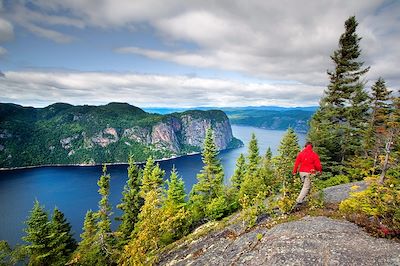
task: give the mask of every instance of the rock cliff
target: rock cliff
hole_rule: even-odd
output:
[[[75,106],[60,103],[43,108],[34,108],[8,104],[0,104],[0,167],[14,167],[30,165],[51,164],[86,164],[110,162],[126,162],[129,154],[133,154],[138,161],[144,160],[150,155],[158,159],[201,151],[207,128],[212,128],[214,132],[216,145],[221,150],[242,145],[240,141],[233,137],[230,123],[224,112],[216,110],[206,111],[189,111],[164,115],[146,113],[139,108],[127,104],[113,103],[103,106]]]

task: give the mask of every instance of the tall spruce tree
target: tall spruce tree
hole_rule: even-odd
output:
[[[25,230],[26,235],[22,239],[30,244],[26,248],[29,255],[29,265],[51,265],[51,259],[50,259],[52,247],[51,246],[51,239],[49,237],[51,230],[50,222],[48,216],[48,214],[36,199],[34,205],[29,217],[26,222],[25,222],[27,226]]]
[[[371,88],[372,92],[371,103],[371,114],[368,128],[365,135],[364,141],[365,149],[368,155],[374,159],[374,169],[377,163],[378,157],[382,152],[384,147],[385,137],[388,132],[388,124],[391,108],[390,104],[391,92],[386,87],[384,79],[380,77]]]
[[[165,192],[165,199],[163,203],[162,209],[163,221],[160,226],[162,231],[161,241],[163,245],[169,244],[175,240],[178,239],[186,233],[188,219],[189,215],[186,209],[186,196],[185,187],[183,179],[179,175],[174,165],[169,178],[166,182],[167,188]]]
[[[259,149],[257,140],[255,134],[253,133],[250,141],[248,147],[248,157],[247,155],[248,162],[246,172],[243,179],[240,190],[239,195],[239,200],[242,201],[244,197],[248,197],[250,201],[257,197],[260,193],[265,193],[266,196],[267,189],[263,177],[261,176],[260,167],[261,158],[259,154]]]
[[[105,164],[103,167],[103,173],[97,183],[99,187],[98,191],[101,196],[99,203],[99,209],[97,213],[97,217],[98,219],[96,227],[97,227],[97,235],[96,237],[99,244],[100,249],[104,257],[110,264],[112,263],[113,249],[113,245],[115,244],[115,240],[111,230],[111,221],[110,216],[112,215],[111,210],[111,206],[109,202],[110,180],[110,176],[107,172],[107,168]]]
[[[207,205],[217,198],[222,196],[223,192],[223,187],[224,173],[221,162],[218,157],[218,150],[214,140],[213,131],[209,128],[206,133],[202,155],[202,160],[204,165],[201,171],[197,176],[198,182],[193,185],[190,195],[190,203],[193,215],[193,219],[196,221],[203,219],[205,216]]]
[[[143,201],[139,194],[140,190],[140,170],[136,165],[132,155],[129,158],[128,175],[128,179],[126,184],[122,193],[122,201],[117,207],[122,210],[122,215],[119,219],[121,223],[118,230],[120,233],[120,244],[125,245],[130,237],[134,229],[135,224],[138,220],[138,215],[140,211]]]
[[[86,213],[84,221],[83,232],[80,236],[81,240],[79,243],[78,247],[74,254],[73,259],[70,261],[79,265],[98,265],[107,264],[101,252],[100,247],[96,238],[97,230],[98,232],[96,223],[97,221],[96,217],[96,213],[90,210]]]
[[[153,158],[149,157],[146,162],[145,166],[143,170],[142,181],[140,192],[141,198],[145,198],[146,193],[154,189],[160,188],[163,183],[163,176],[165,175],[165,171],[160,168],[158,164],[156,164]]]
[[[344,162],[351,157],[361,152],[362,142],[362,135],[365,131],[368,117],[368,96],[364,88],[364,82],[361,77],[368,72],[369,67],[363,69],[363,62],[359,60],[361,52],[359,45],[361,38],[357,35],[356,30],[358,23],[353,15],[345,23],[345,31],[341,36],[339,40],[339,48],[333,54],[331,58],[335,66],[334,71],[329,71],[330,83],[323,97],[320,102],[320,108],[313,117],[310,123],[309,139],[314,143],[321,156],[321,159],[331,167]]]
[[[50,244],[51,248],[51,255],[48,261],[53,265],[64,265],[69,260],[70,256],[77,246],[77,244],[71,233],[71,225],[67,221],[63,213],[56,208],[55,207],[50,224],[50,233],[49,237],[51,240]]]
[[[246,170],[247,166],[246,165],[245,156],[241,153],[236,162],[236,167],[233,175],[231,179],[232,185],[236,190],[239,190],[244,179],[245,173],[246,175]]]
[[[208,201],[222,194],[223,188],[223,183],[224,173],[221,162],[218,157],[218,150],[216,145],[214,142],[214,137],[212,129],[208,129],[206,133],[202,155],[202,160],[204,164],[203,168],[197,176],[198,181],[193,187],[192,194],[199,194],[203,195],[206,201]]]

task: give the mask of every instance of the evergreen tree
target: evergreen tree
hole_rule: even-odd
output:
[[[389,102],[391,93],[386,87],[385,82],[383,78],[379,78],[376,82],[371,88],[372,92],[371,103],[371,115],[368,128],[364,139],[365,147],[367,154],[371,156],[374,160],[374,169],[379,155],[383,149],[384,144],[385,140],[385,135],[387,135],[388,123],[390,112],[390,106]]]
[[[140,171],[136,165],[132,155],[129,159],[128,175],[128,179],[126,184],[122,193],[123,194],[122,201],[117,207],[122,210],[122,215],[119,219],[121,223],[118,231],[120,232],[121,244],[126,244],[130,237],[134,229],[134,227],[138,219],[138,215],[141,207],[143,203],[142,199],[139,194],[140,190]]]
[[[10,261],[11,261],[11,256],[12,250],[9,245],[5,240],[0,240],[0,266],[5,266],[12,265]]]
[[[134,233],[130,241],[125,247],[119,262],[122,265],[152,265],[156,260],[156,251],[160,246],[162,231],[161,233],[160,225],[163,221],[163,216],[161,207],[162,203],[160,190],[156,189],[152,189],[145,194],[144,204],[141,209],[138,222],[136,225]]]
[[[300,150],[298,143],[298,138],[296,134],[293,129],[289,128],[286,133],[283,137],[278,148],[278,156],[274,157],[275,165],[275,177],[279,183],[277,185],[276,189],[279,189],[281,193],[281,198],[278,204],[282,211],[288,211],[292,206],[298,193],[299,182],[298,178],[293,178],[292,173],[293,168],[296,157]]]
[[[268,147],[268,148],[265,155],[262,159],[262,162],[260,171],[260,175],[263,179],[266,187],[270,187],[274,185],[273,183],[274,181],[273,169],[272,154],[270,147]]]
[[[89,209],[86,214],[84,221],[83,232],[80,236],[81,240],[77,249],[74,254],[73,258],[71,262],[80,265],[106,265],[107,263],[101,251],[96,235],[98,231],[96,223],[97,224],[96,213]]]
[[[67,221],[63,213],[56,208],[55,207],[50,225],[50,233],[49,237],[51,241],[50,244],[51,250],[48,262],[51,262],[52,265],[65,265],[73,251],[75,250],[77,244],[71,233],[71,226]]]
[[[168,187],[166,191],[166,199],[164,204],[167,206],[173,206],[177,208],[179,208],[185,205],[186,192],[185,191],[184,182],[182,178],[178,176],[178,173],[174,165],[173,167],[170,176],[169,181],[166,182]]]
[[[246,173],[246,167],[247,169],[245,158],[246,157],[242,154],[241,153],[237,160],[235,170],[231,180],[232,182],[232,187],[233,187],[237,190],[239,190],[243,181],[244,177]]]
[[[360,153],[362,137],[368,117],[368,96],[364,89],[364,82],[361,78],[370,68],[363,68],[363,62],[359,61],[361,52],[359,45],[361,38],[357,35],[356,30],[358,23],[353,15],[345,23],[345,31],[341,36],[339,40],[339,48],[333,54],[331,58],[335,65],[335,70],[328,73],[330,79],[330,83],[320,103],[320,108],[313,117],[310,124],[309,138],[316,146],[322,160],[328,162],[330,166],[334,166],[345,161],[354,155]]]
[[[248,170],[249,174],[254,175],[255,175],[258,169],[261,158],[259,154],[259,150],[258,143],[256,137],[254,133],[252,133],[251,139],[249,143],[248,154],[248,162],[249,160],[248,166]]]
[[[218,150],[216,145],[214,142],[214,138],[212,130],[208,129],[207,131],[202,154],[202,160],[204,164],[203,168],[197,176],[198,182],[193,186],[190,198],[191,203],[194,213],[195,221],[204,217],[207,206],[212,200],[222,196],[223,192],[223,187],[224,173],[221,162],[218,157]]]
[[[247,197],[249,201],[252,201],[260,192],[266,195],[267,189],[264,182],[262,175],[261,177],[260,166],[261,158],[259,154],[259,149],[257,140],[254,133],[253,133],[250,141],[248,147],[248,157],[247,155],[248,162],[246,172],[243,179],[240,190],[239,195],[239,200],[242,201],[244,197]]]
[[[99,209],[97,213],[97,219],[98,217],[97,226],[97,239],[102,253],[106,260],[110,262],[112,261],[114,238],[111,229],[111,221],[110,217],[112,213],[111,212],[111,207],[109,203],[110,178],[110,176],[107,172],[107,168],[104,164],[103,169],[103,173],[97,183],[99,187],[98,191],[101,196],[101,200],[99,202]]]
[[[186,233],[188,217],[189,215],[186,209],[186,204],[185,200],[186,196],[183,179],[179,176],[174,166],[169,179],[170,180],[166,182],[167,186],[166,193],[165,191],[166,196],[162,207],[163,217],[163,221],[160,226],[162,231],[161,241],[163,245],[169,244],[175,240],[178,239]]]
[[[26,248],[29,255],[29,265],[50,265],[49,258],[51,254],[51,240],[49,237],[51,230],[51,228],[47,213],[37,200],[35,200],[34,205],[29,217],[26,222],[27,227],[25,230],[26,235],[22,239],[30,244]]]
[[[145,198],[146,193],[147,193],[153,189],[157,188],[161,188],[161,186],[163,182],[163,177],[165,173],[165,171],[161,170],[158,164],[156,164],[153,158],[149,157],[146,162],[146,164],[143,170],[142,184],[141,187],[140,194],[142,198]]]

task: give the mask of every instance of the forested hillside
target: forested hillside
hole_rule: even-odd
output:
[[[233,148],[241,145],[241,142],[233,138],[229,120],[223,112],[214,110],[204,111],[189,111],[166,115],[150,114],[137,107],[121,103],[112,103],[102,106],[75,106],[63,103],[57,103],[44,108],[23,107],[15,104],[0,104],[0,167],[12,167],[51,164],[87,164],[125,162],[130,154],[134,155],[137,160],[144,161],[149,156],[159,159],[200,151],[207,127],[215,129],[217,145],[219,149]]]

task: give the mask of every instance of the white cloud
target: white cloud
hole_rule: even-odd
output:
[[[0,57],[6,54],[7,52],[7,50],[5,48],[0,46]]]
[[[329,57],[336,48],[340,34],[344,31],[344,20],[354,14],[359,22],[359,35],[363,37],[361,43],[363,59],[372,68],[366,78],[373,82],[379,76],[385,78],[392,87],[400,87],[400,77],[396,72],[400,67],[400,27],[400,5],[398,1],[373,0],[367,1],[296,0],[268,1],[253,0],[243,1],[220,0],[216,1],[146,0],[142,1],[120,0],[85,1],[77,0],[38,0],[29,4],[36,6],[35,11],[27,7],[24,1],[18,1],[12,17],[23,26],[38,35],[60,42],[68,42],[74,39],[54,26],[60,25],[83,29],[94,27],[109,29],[129,29],[145,25],[150,26],[165,45],[165,49],[153,50],[146,47],[139,47],[134,41],[114,50],[120,53],[132,53],[159,60],[174,62],[182,65],[242,72],[253,77],[280,80],[290,80],[311,86],[325,86],[329,82],[325,71],[333,67]],[[190,49],[182,50],[185,45],[180,45],[178,50],[173,49],[175,43],[191,43]]]
[[[324,87],[301,84],[275,84],[242,82],[218,79],[211,79],[183,76],[173,76],[147,75],[127,73],[77,72],[15,72],[9,71],[4,73],[5,77],[0,80],[0,89],[2,93],[0,97],[0,102],[12,102],[26,105],[43,106],[56,102],[66,102],[74,104],[102,104],[114,101],[125,102],[142,107],[155,106],[184,107],[207,106],[234,106],[267,105],[294,106],[316,105]]]
[[[14,35],[13,27],[11,23],[8,21],[4,19],[0,18],[0,43],[13,39]]]

